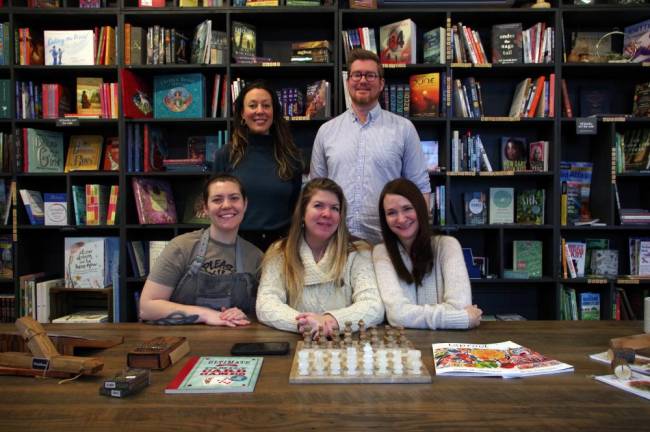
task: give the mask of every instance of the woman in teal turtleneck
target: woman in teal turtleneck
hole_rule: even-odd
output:
[[[216,153],[214,172],[227,172],[239,178],[248,192],[249,204],[244,221],[241,226],[240,235],[254,244],[264,251],[274,241],[286,235],[294,207],[300,191],[303,164],[299,150],[294,142],[275,91],[264,81],[256,81],[246,86],[235,102],[234,129],[231,142]]]

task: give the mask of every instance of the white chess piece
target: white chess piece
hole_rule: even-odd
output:
[[[407,363],[408,373],[412,375],[421,375],[421,351],[412,349],[414,350],[408,350],[407,355]]]
[[[333,349],[330,353],[330,374],[333,375],[340,375],[341,372],[340,367],[341,369],[341,359],[340,357],[341,351],[337,349]]]
[[[346,364],[347,372],[346,370],[347,375],[357,375],[357,352],[355,347],[349,346],[346,350]]]
[[[299,375],[300,375],[304,376],[309,374],[309,351],[303,349],[298,352],[298,366],[299,372],[298,370]]]
[[[324,351],[322,350],[315,350],[313,354],[314,358],[313,366],[314,374],[317,375],[323,375],[324,373],[325,366],[324,361]]]
[[[385,349],[379,349],[377,352],[376,358],[377,364],[377,374],[380,375],[384,375],[388,374],[388,368],[387,370],[388,363],[387,350]]]
[[[403,373],[403,365],[401,355],[401,350],[399,349],[392,349],[393,374],[396,375],[402,375]]]
[[[372,347],[369,343],[365,343],[363,347],[363,375],[372,375],[374,368],[374,356]]]

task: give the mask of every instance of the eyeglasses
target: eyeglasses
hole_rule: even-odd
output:
[[[378,77],[379,79],[379,74],[375,72],[365,72],[365,73],[356,71],[358,72],[352,72],[349,76],[349,77],[352,81],[357,82],[361,81],[361,77],[365,77],[368,82],[374,82]]]

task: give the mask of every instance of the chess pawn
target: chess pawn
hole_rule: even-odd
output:
[[[309,374],[309,351],[303,349],[298,352],[298,371],[299,375],[303,376]]]
[[[359,337],[360,340],[365,340],[366,338],[366,326],[364,320],[362,320],[362,319],[358,321]]]
[[[418,350],[408,350],[407,355],[407,363],[408,373],[412,375],[421,375],[421,352]]]
[[[393,369],[393,374],[398,375],[402,375],[403,373],[403,366],[401,354],[401,350],[397,349],[392,349],[391,351],[392,355]]]
[[[349,346],[346,349],[346,375],[357,375],[357,352],[355,347]]]
[[[325,366],[324,357],[324,351],[322,350],[317,350],[313,352],[314,359],[313,366],[314,374],[317,375],[323,375],[324,373]]]
[[[344,332],[347,333],[349,332],[351,335],[352,331],[352,322],[350,321],[346,321],[345,323]]]
[[[307,326],[303,332],[303,342],[304,348],[311,348],[312,345],[311,328],[310,326]]]
[[[388,368],[387,370],[388,365],[387,350],[383,349],[378,349],[380,350],[377,350],[376,360],[377,364],[377,374],[379,375],[383,375],[388,374]]]
[[[340,369],[341,367],[341,356],[340,358],[341,351],[337,349],[333,349],[330,353],[330,374],[333,375],[340,375],[341,371]]]
[[[368,343],[363,345],[363,375],[372,375],[374,367],[374,356],[372,348]]]

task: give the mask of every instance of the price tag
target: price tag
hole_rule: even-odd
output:
[[[584,117],[582,118],[576,118],[575,122],[576,126],[576,135],[597,135],[597,121],[598,121],[597,117]]]
[[[79,119],[77,118],[58,118],[56,121],[56,126],[59,127],[74,127],[79,126]]]

